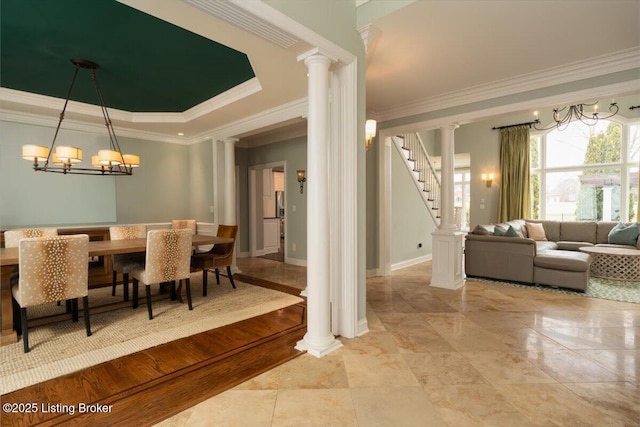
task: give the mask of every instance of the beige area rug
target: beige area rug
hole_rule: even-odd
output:
[[[3,394],[151,347],[270,312],[303,301],[299,297],[272,290],[235,281],[237,289],[233,289],[226,278],[221,278],[221,286],[216,285],[215,280],[210,280],[207,297],[202,297],[201,284],[202,273],[193,273],[192,280],[193,311],[189,311],[186,303],[181,303],[167,299],[152,302],[154,320],[149,320],[146,305],[144,286],[140,286],[140,306],[135,311],[130,307],[91,315],[92,336],[86,337],[83,316],[76,324],[70,320],[29,328],[29,339],[31,351],[23,354],[23,344],[21,338],[17,343],[0,347],[0,389]],[[90,307],[110,302],[122,300],[122,289],[120,285],[117,297],[111,297],[111,287],[92,290],[89,295]],[[64,307],[59,307],[55,303],[44,307],[40,312],[54,313],[64,311]]]

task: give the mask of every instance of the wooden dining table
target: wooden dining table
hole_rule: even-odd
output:
[[[10,280],[9,282],[9,275],[4,272],[9,270],[3,267],[3,271],[0,284],[1,307],[0,314],[2,327],[0,337],[0,345],[6,345],[17,342],[17,335],[13,327],[13,309]],[[146,252],[146,238],[138,239],[89,241],[89,257],[107,256],[111,255],[142,252]],[[233,242],[232,238],[196,234],[192,236],[192,244],[194,247]],[[0,248],[0,267],[18,266],[19,262],[19,255],[18,248],[15,247],[11,248]],[[109,309],[119,308],[125,306],[130,307],[130,303],[118,302],[114,302]],[[100,309],[96,311],[108,311],[105,309]]]

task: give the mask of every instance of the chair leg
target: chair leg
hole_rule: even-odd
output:
[[[78,300],[79,299],[75,298],[71,300],[72,310],[72,322],[77,322],[78,320]]]
[[[29,346],[28,338],[27,315],[27,311],[26,307],[20,309],[21,313],[21,318],[22,334],[24,353],[28,353],[30,351]]]
[[[176,283],[175,281],[171,281],[170,284],[171,288],[170,289],[170,298],[173,302],[174,301],[177,299],[176,287]]]
[[[67,313],[72,313],[72,304],[70,300],[65,300],[66,312]]]
[[[186,291],[187,295],[188,305],[189,310],[192,310],[193,308],[192,304],[191,289],[190,282],[190,278],[187,278],[186,281]]]
[[[127,273],[123,273],[123,285],[124,301],[129,301],[129,274]]]
[[[235,283],[234,282],[232,273],[231,268],[232,267],[228,266],[226,267],[228,276],[230,281],[233,288],[236,289]]]
[[[220,285],[219,271],[218,268],[215,268],[216,279],[217,285]]]
[[[87,336],[91,336],[92,334],[90,324],[90,319],[88,301],[88,296],[84,296],[83,299],[83,309],[85,324],[86,332]]]
[[[117,271],[113,270],[112,273],[112,296],[115,296],[116,294],[117,275]]]
[[[203,277],[202,281],[203,287],[203,297],[206,296],[207,296],[208,278],[208,270],[205,268],[203,268]]]
[[[145,286],[146,290],[146,297],[149,320],[151,320],[153,319],[151,297],[151,289],[150,285],[147,285]]]
[[[132,301],[132,308],[135,309],[138,307],[138,289],[139,281],[135,278],[134,277],[132,287],[133,285],[133,289],[132,294],[133,292]]]
[[[13,318],[14,328],[16,331],[17,335],[21,335],[22,333],[21,316],[21,308],[17,302],[14,298],[12,298],[13,308]]]

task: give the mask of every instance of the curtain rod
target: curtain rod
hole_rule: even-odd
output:
[[[527,126],[531,127],[534,124],[538,124],[539,122],[539,120],[537,118],[536,120],[529,122],[515,124],[502,126],[497,127],[493,127],[492,130],[498,130],[515,127],[522,126]]]

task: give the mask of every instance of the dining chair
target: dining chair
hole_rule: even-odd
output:
[[[197,221],[194,219],[187,219],[185,220],[172,220],[172,227],[170,227],[174,230],[185,229],[190,229],[192,230],[192,234],[196,234],[197,232]]]
[[[35,237],[50,237],[57,236],[57,228],[28,228],[26,229],[17,229],[4,231],[4,243],[6,248],[18,247],[20,239]],[[19,268],[17,265],[10,276],[10,284],[12,285],[17,283],[19,276]]]
[[[91,336],[88,302],[88,250],[89,236],[85,234],[26,238],[19,240],[19,262],[20,276],[17,284],[12,287],[14,310],[14,319],[18,332],[23,338],[24,353],[29,352],[27,317],[27,308],[51,302],[71,300],[73,322],[78,321],[78,298],[82,297],[86,334]]]
[[[229,243],[215,244],[208,252],[195,254],[191,258],[191,267],[196,270],[203,270],[203,277],[202,281],[203,287],[203,296],[207,296],[208,272],[209,269],[215,269],[216,279],[217,284],[220,285],[219,268],[226,267],[229,280],[233,288],[236,288],[233,278],[231,267],[233,260],[233,255],[238,228],[238,225],[218,225],[217,237],[223,237],[232,238],[233,242]]]
[[[138,307],[138,286],[140,281],[146,286],[146,297],[149,319],[153,319],[150,285],[171,282],[172,286],[171,295],[175,300],[175,285],[176,281],[186,280],[186,290],[189,310],[193,309],[192,304],[190,282],[190,261],[192,246],[192,232],[187,229],[180,230],[150,230],[147,234],[145,265],[134,268],[130,273],[133,280],[133,309]]]
[[[132,269],[145,264],[145,253],[134,253],[132,254],[120,254],[112,255],[112,296],[116,296],[117,275],[121,272],[123,287],[124,301],[129,301],[129,274]],[[127,240],[141,238],[146,238],[147,230],[146,225],[128,225],[124,226],[109,226],[110,240]]]

